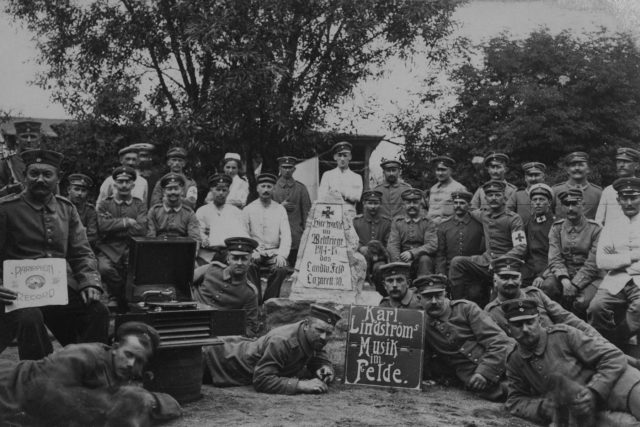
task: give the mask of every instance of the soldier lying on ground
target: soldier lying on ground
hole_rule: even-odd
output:
[[[313,393],[325,393],[329,390],[327,384],[333,380],[334,372],[324,348],[340,316],[330,309],[317,305],[312,305],[309,316],[303,321],[275,328],[256,340],[236,336],[223,338],[224,345],[207,346],[203,348],[205,364],[205,383],[211,383],[215,386],[239,386],[252,384],[258,392],[282,394]],[[300,377],[314,377],[303,381]]]
[[[3,420],[10,420],[22,413],[31,421],[51,425],[80,425],[143,426],[150,425],[151,419],[169,419],[181,416],[181,407],[172,397],[163,393],[152,393],[136,385],[133,381],[142,375],[144,366],[157,349],[159,342],[158,332],[150,326],[137,322],[129,322],[120,326],[116,334],[116,341],[111,347],[98,343],[75,344],[69,345],[47,357],[37,361],[28,360],[17,363],[5,361],[0,364],[0,425]]]

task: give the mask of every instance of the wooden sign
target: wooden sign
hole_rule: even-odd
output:
[[[313,216],[303,250],[302,257],[299,267],[298,282],[305,288],[349,291],[352,290],[351,272],[347,252],[347,245],[343,215],[343,208],[342,204],[317,203],[314,207]]]
[[[22,308],[37,307],[53,305],[64,305],[68,304],[66,260],[61,258],[43,258],[32,260],[5,260],[3,264],[3,279],[5,287],[16,292],[18,296],[14,303],[5,306],[5,312],[10,312]]]
[[[345,384],[398,388],[421,389],[424,347],[424,311],[414,310],[352,305],[350,309],[345,364]]]

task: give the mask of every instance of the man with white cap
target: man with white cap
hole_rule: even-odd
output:
[[[594,220],[603,226],[609,220],[614,221],[624,216],[617,199],[617,194],[612,184],[603,189]],[[623,178],[634,177],[640,168],[640,151],[630,148],[622,147],[617,149],[615,160],[616,164],[617,178]]]
[[[242,177],[239,174],[242,169],[242,164],[240,155],[237,153],[226,153],[223,160],[223,172],[232,178],[232,183],[229,189],[229,193],[227,197],[227,203],[231,204],[241,209],[246,205],[249,194],[249,183]]]
[[[135,144],[124,148],[119,151],[119,159],[122,166],[126,166],[136,170],[139,164],[138,155],[138,150],[135,145]],[[137,198],[143,201],[145,207],[147,207],[148,183],[146,179],[136,172],[136,176],[133,189],[132,190],[132,196]],[[98,197],[96,201],[96,206],[100,205],[100,202],[111,196],[114,196],[117,191],[114,184],[113,177],[109,175],[101,185]]]
[[[435,175],[438,182],[431,187],[429,192],[428,209],[428,217],[433,220],[437,226],[445,220],[454,216],[454,211],[453,202],[451,198],[452,193],[462,191],[466,191],[466,187],[452,178],[453,169],[455,168],[456,163],[451,157],[445,156],[438,156],[433,159],[432,163],[435,169]]]
[[[380,213],[391,219],[398,215],[402,214],[404,205],[401,196],[403,192],[412,187],[400,178],[402,167],[400,160],[390,159],[383,159],[380,164],[383,171],[384,178],[384,182],[376,186],[373,190],[381,192],[381,200]]]
[[[522,169],[524,173],[524,179],[526,184],[526,188],[517,190],[509,196],[506,205],[506,209],[515,212],[522,218],[524,223],[531,217],[532,211],[530,192],[531,187],[535,184],[544,183],[546,171],[546,165],[539,162],[527,162],[522,165]]]
[[[335,144],[332,149],[333,153],[333,157],[337,164],[336,168],[323,173],[318,192],[318,200],[325,200],[327,197],[342,200],[345,206],[346,210],[355,216],[356,212],[355,204],[360,200],[363,189],[362,177],[349,168],[349,163],[352,158],[352,146],[349,142],[343,141]]]

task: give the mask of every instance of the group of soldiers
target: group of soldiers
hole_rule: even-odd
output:
[[[569,181],[551,187],[544,183],[546,166],[534,161],[522,166],[527,187],[520,190],[504,180],[510,158],[504,153],[491,153],[483,162],[490,179],[473,194],[453,178],[456,161],[443,155],[432,160],[437,183],[426,193],[401,181],[401,161],[383,160],[384,183],[364,193],[362,178],[349,169],[352,145],[342,141],[332,148],[337,167],[325,173],[320,181],[319,200],[340,200],[353,218],[353,227],[359,238],[358,250],[368,261],[368,280],[382,296],[381,306],[424,310],[426,314],[427,373],[430,380],[449,375],[490,400],[506,399],[511,412],[536,421],[549,421],[555,406],[546,396],[552,374],[562,373],[586,386],[573,403],[579,413],[604,409],[627,412],[640,419],[640,372],[634,368],[638,362],[622,353],[640,329],[640,293],[634,279],[640,274],[640,233],[636,233],[640,210],[639,151],[620,147],[615,155],[619,178],[603,191],[588,181],[588,154],[577,151],[564,158]],[[211,175],[205,204],[197,209],[198,188],[184,173],[188,152],[178,146],[165,153],[168,170],[150,192],[148,182],[136,168],[150,144],[134,144],[119,151],[120,164],[101,186],[96,208],[86,199],[94,184],[87,175],[72,173],[67,178],[67,198],[61,196],[60,154],[43,149],[27,150],[19,155],[25,167],[21,190],[0,202],[0,259],[64,258],[67,262],[69,295],[68,305],[23,309],[0,314],[0,351],[16,339],[20,358],[38,360],[52,353],[47,327],[61,344],[107,343],[109,311],[125,309],[124,290],[130,236],[187,236],[199,243],[192,293],[193,299],[219,309],[244,309],[247,314],[247,338],[229,338],[223,346],[204,348],[206,373],[214,385],[252,384],[260,391],[276,393],[323,393],[335,374],[323,349],[340,315],[324,307],[314,306],[305,321],[275,329],[257,339],[259,306],[267,299],[280,296],[281,286],[295,260],[311,203],[306,187],[293,178],[297,159],[287,156],[279,158],[279,176],[263,172],[256,177],[257,200],[247,204],[248,184],[238,173],[243,166],[239,154],[225,154],[221,173]],[[18,294],[0,285],[0,303],[12,304]],[[293,378],[297,371],[307,365],[312,378],[304,382]],[[266,275],[267,285],[263,293],[259,275]],[[364,213],[356,216],[356,207],[361,201]]]

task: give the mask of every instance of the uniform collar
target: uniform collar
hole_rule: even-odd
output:
[[[131,205],[133,201],[133,197],[128,200],[125,200],[119,199],[116,197],[114,197],[114,202],[118,205],[126,204],[127,205]]]
[[[440,316],[436,317],[433,317],[429,316],[432,320],[437,321],[444,322],[448,320],[451,315],[452,310],[451,307],[451,302],[447,299],[445,303],[446,305],[443,312]]]
[[[526,359],[531,359],[534,355],[539,357],[543,354],[546,348],[548,340],[548,335],[546,329],[541,327],[541,330],[538,343],[533,351],[531,351],[523,346],[518,344],[519,351],[522,357]]]
[[[164,211],[168,213],[173,212],[179,212],[182,208],[182,204],[179,205],[181,206],[175,207],[170,207],[163,203],[163,207]]]
[[[496,213],[494,213],[491,211],[487,211],[487,214],[489,218],[495,219],[500,217],[506,214],[506,210],[503,206],[503,208],[500,212]]]
[[[56,200],[55,195],[51,194],[48,200],[43,205],[35,201],[24,192],[21,197],[25,202],[35,210],[40,210],[45,209],[50,212],[54,212],[57,204]]]
[[[363,216],[365,220],[365,221],[376,224],[380,222],[381,218],[380,212],[379,214],[374,217],[366,213],[365,212]]]
[[[568,219],[565,219],[565,226],[567,231],[570,232],[575,232],[577,233],[582,231],[585,227],[587,223],[586,217],[583,215],[580,220],[578,224],[574,226]]]
[[[300,342],[302,350],[307,356],[311,356],[314,354],[314,350],[311,347],[308,341],[303,329],[304,327],[304,321],[299,323],[297,334],[298,341]]]
[[[405,307],[409,305],[413,297],[413,292],[411,289],[407,289],[407,291],[405,295],[399,303],[389,297],[389,301],[392,307],[396,308],[401,307]]]
[[[459,217],[455,215],[452,217],[455,222],[459,224],[461,223],[463,224],[467,224],[469,223],[471,219],[471,215],[467,212],[462,218],[463,219],[459,219]]]
[[[415,222],[413,223],[417,223],[423,218],[420,216],[415,217],[417,218],[411,218],[405,214],[405,217],[403,218],[406,223]]]
[[[289,179],[287,179],[280,177],[277,182],[277,186],[285,188],[289,187],[293,187],[295,183],[295,181],[293,178]]]
[[[520,294],[515,297],[511,299],[514,299],[527,298],[522,288],[520,288],[519,293]],[[503,302],[507,300],[505,299],[503,299],[501,295],[498,292],[495,301],[499,305]]]

